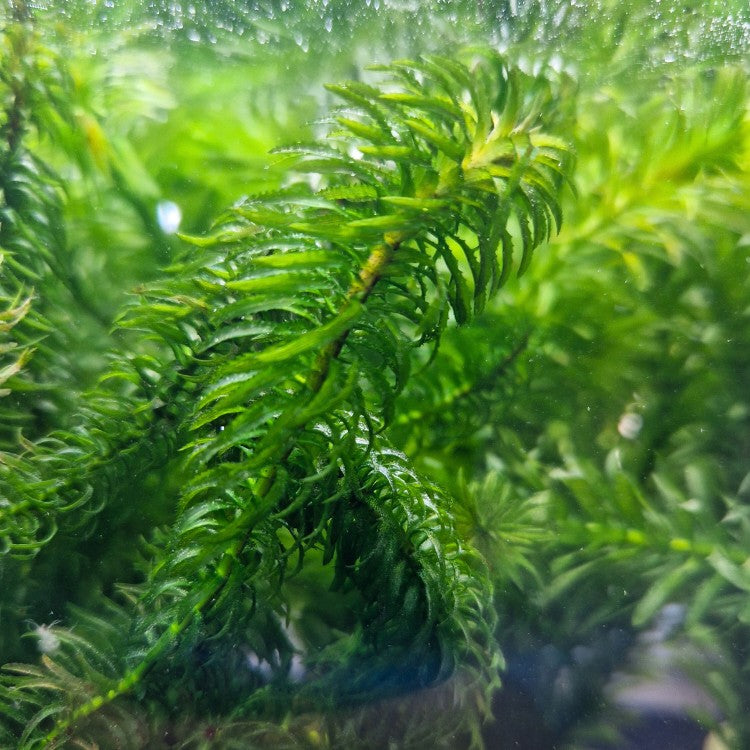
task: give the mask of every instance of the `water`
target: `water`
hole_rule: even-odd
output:
[[[0,662],[12,664],[0,682],[0,747],[50,746],[59,738],[98,747],[467,747],[483,738],[487,748],[746,747],[749,516],[747,512],[750,145],[747,84],[750,15],[743,2],[349,2],[14,2],[3,7],[0,102]],[[408,59],[388,72],[371,68]]]

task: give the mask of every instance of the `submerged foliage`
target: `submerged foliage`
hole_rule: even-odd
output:
[[[543,648],[590,655],[584,665],[564,656],[520,681],[556,742],[575,744],[617,725],[614,704],[595,715],[608,674],[629,658],[606,639],[643,630],[668,603],[681,603],[683,633],[705,658],[706,725],[742,746],[747,664],[747,403],[748,124],[747,70],[704,40],[676,66],[658,66],[634,29],[648,13],[634,2],[630,18],[604,8],[596,18],[520,3],[504,55],[485,46],[423,54],[356,72],[356,80],[320,88],[319,101],[294,96],[306,58],[289,55],[287,102],[271,93],[280,64],[266,68],[235,47],[239,25],[289,41],[261,10],[214,9],[219,51],[194,48],[224,74],[208,84],[188,63],[193,36],[211,34],[209,23],[172,18],[172,6],[131,10],[126,26],[106,40],[71,23],[105,11],[82,4],[33,13],[13,2],[2,35],[0,118],[0,543],[0,745],[14,747],[416,747],[477,745],[504,669],[513,690],[521,655]],[[558,60],[534,46],[543,29],[556,29]],[[558,668],[581,689],[554,693]],[[290,29],[311,25],[307,9],[290,12]],[[689,40],[696,17],[686,12],[676,38]],[[499,732],[511,736],[514,717],[495,715]],[[221,123],[211,113],[217,100],[228,110]],[[187,70],[170,81],[170,59]]]

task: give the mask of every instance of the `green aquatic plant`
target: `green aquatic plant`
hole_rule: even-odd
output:
[[[289,181],[279,190],[243,199],[221,217],[209,236],[184,238],[191,246],[163,277],[140,286],[139,300],[119,314],[117,330],[138,332],[136,349],[112,348],[111,363],[94,387],[81,393],[75,418],[2,459],[0,526],[5,553],[35,570],[40,560],[99,536],[112,546],[137,527],[151,537],[130,561],[117,560],[138,577],[119,581],[122,606],[108,604],[104,614],[78,614],[74,629],[37,625],[42,665],[8,664],[1,695],[7,735],[24,747],[127,742],[135,706],[164,704],[163,713],[231,718],[269,718],[351,705],[444,681],[459,667],[467,676],[464,692],[478,700],[495,681],[500,657],[494,642],[491,583],[481,558],[457,535],[451,501],[392,448],[383,432],[394,419],[396,398],[408,381],[415,351],[438,345],[450,315],[460,326],[479,314],[516,267],[520,275],[528,266],[534,249],[561,225],[560,196],[571,162],[568,145],[539,127],[552,92],[546,78],[530,79],[497,54],[477,52],[469,64],[434,56],[385,66],[380,86],[356,82],[328,87],[343,104],[333,112],[326,138],[280,149]],[[300,642],[299,602],[285,591],[311,567],[338,597],[316,641]],[[26,151],[13,136],[23,96],[11,88],[5,143],[8,180]],[[23,288],[18,283],[7,312],[10,335],[33,301],[17,304]],[[8,365],[8,386],[17,384],[26,353]],[[23,593],[8,585],[6,595],[19,609]],[[20,265],[22,256],[6,241],[7,256]],[[68,278],[50,261],[46,270],[56,278]],[[8,233],[20,234],[25,208]],[[26,74],[17,86],[42,85]],[[29,222],[50,214],[28,209]],[[30,177],[31,190],[42,189],[41,178]],[[304,679],[292,668],[303,657]],[[157,532],[142,521],[161,521]],[[25,34],[21,23],[8,36]]]
[[[177,3],[48,3],[32,12],[20,1],[3,10],[0,139],[0,542],[0,747],[436,747],[613,746],[636,719],[619,706],[613,676],[646,663],[637,649],[659,637],[701,700],[693,718],[731,747],[747,746],[747,524],[749,155],[746,10],[742,3],[700,10],[692,3],[440,3],[424,12],[400,4],[341,15],[342,4],[202,4],[197,18]],[[182,208],[182,237],[158,221],[168,199]],[[410,59],[360,71],[358,61],[391,59],[403,48]],[[669,633],[655,624],[665,610],[679,615]],[[316,76],[357,79],[323,89]],[[507,52],[460,46],[477,38]]]

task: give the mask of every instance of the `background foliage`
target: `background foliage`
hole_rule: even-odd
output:
[[[501,701],[521,694],[550,747],[614,747],[629,726],[612,688],[612,673],[638,671],[637,647],[657,631],[706,693],[697,718],[734,748],[750,745],[743,708],[750,700],[748,551],[750,164],[747,70],[750,17],[744,3],[640,2],[328,3],[10,3],[2,9],[0,104],[0,662],[9,664],[0,687],[1,746],[142,747],[352,746],[455,747],[480,742],[479,720],[494,712],[493,746],[511,745],[522,717]],[[457,65],[469,44],[501,50],[509,67],[492,60],[472,97]],[[525,267],[499,289],[504,262],[491,269],[486,247],[499,241]],[[373,247],[405,259],[367,287]],[[487,93],[505,146],[488,148],[493,123],[480,117]],[[417,66],[367,73],[365,66],[421,56]],[[477,178],[451,183],[451,163]],[[181,239],[168,222],[177,206]],[[498,675],[506,686],[490,703]],[[660,632],[665,612],[678,613]]]

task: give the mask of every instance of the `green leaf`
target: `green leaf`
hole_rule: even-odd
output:
[[[271,293],[278,294],[290,293],[298,294],[309,289],[309,284],[313,283],[314,275],[300,271],[292,271],[284,273],[275,273],[255,274],[249,277],[242,278],[229,281],[225,284],[226,288],[247,293],[267,295]]]
[[[394,140],[389,132],[369,124],[343,117],[337,117],[336,120],[340,125],[350,131],[355,135],[376,144],[381,144]]]
[[[413,119],[406,119],[405,123],[410,129],[418,134],[430,144],[451,158],[459,162],[464,158],[466,150],[463,144],[453,139],[442,134],[431,126],[425,121]]]
[[[349,185],[345,186],[338,186],[325,189],[320,193],[330,200],[342,200],[354,202],[368,202],[376,199],[380,196],[375,188],[367,185]]]
[[[635,627],[642,627],[648,623],[664,605],[668,602],[675,592],[684,587],[700,569],[700,564],[695,558],[689,558],[685,562],[657,580],[648,590],[640,600],[632,614],[632,620]]]
[[[220,371],[225,375],[256,370],[263,366],[272,364],[276,365],[314,350],[320,350],[327,344],[333,341],[350,329],[362,312],[362,305],[355,300],[350,300],[336,317],[319,327],[304,334],[293,341],[269,347],[261,351],[240,356],[230,363],[223,366]]]
[[[450,122],[460,119],[462,114],[459,108],[449,99],[444,97],[430,96],[401,92],[381,93],[378,98],[380,102],[385,102],[389,104],[397,104],[438,115],[444,117]]]

